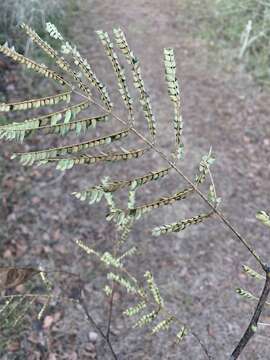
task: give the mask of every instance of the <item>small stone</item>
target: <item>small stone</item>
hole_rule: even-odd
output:
[[[269,146],[270,144],[270,140],[267,138],[266,137],[263,141],[263,143],[265,146]]]
[[[89,338],[90,342],[95,343],[96,343],[96,342],[98,338],[98,334],[95,332],[89,332]]]

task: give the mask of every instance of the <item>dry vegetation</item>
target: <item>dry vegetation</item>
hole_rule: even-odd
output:
[[[202,153],[212,144],[218,159],[215,172],[215,180],[223,200],[223,212],[238,225],[242,233],[247,233],[261,253],[268,248],[268,236],[256,223],[255,214],[258,209],[267,208],[269,202],[267,180],[270,176],[267,161],[269,150],[268,116],[269,94],[261,91],[245,74],[238,72],[224,72],[224,68],[213,62],[204,42],[195,38],[186,21],[190,14],[187,7],[184,13],[177,0],[164,4],[117,2],[113,4],[87,1],[80,6],[80,15],[73,18],[72,36],[89,57],[112,92],[117,92],[109,63],[93,38],[93,30],[104,26],[108,30],[117,24],[126,29],[133,46],[142,60],[147,87],[153,88],[153,107],[158,113],[157,125],[158,133],[164,134],[160,140],[166,152],[171,141],[172,132],[167,133],[168,103],[163,97],[164,89],[157,74],[163,74],[162,62],[152,61],[161,57],[162,48],[172,44],[175,49],[183,84],[183,105],[186,128],[185,132],[186,156],[183,165],[189,175],[193,173]],[[63,175],[51,168],[24,169],[8,160],[10,151],[30,150],[27,147],[4,145],[5,169],[2,180],[3,237],[2,241],[3,265],[39,266],[60,271],[55,278],[61,296],[73,297],[80,288],[78,281],[67,276],[66,271],[80,273],[88,303],[88,308],[93,310],[97,322],[102,324],[104,309],[109,310],[109,304],[102,294],[104,271],[97,260],[85,256],[74,244],[74,238],[80,238],[91,247],[108,250],[112,241],[113,227],[105,222],[103,216],[105,209],[101,203],[96,209],[80,203],[68,195],[73,191],[97,184],[107,169],[100,164],[94,172],[86,168],[79,173],[73,170],[67,175]],[[245,252],[232,241],[230,233],[222,229],[220,223],[216,221],[164,239],[151,237],[149,229],[161,223],[184,217],[202,209],[195,200],[161,213],[158,218],[153,217],[137,226],[133,236],[139,246],[139,262],[131,265],[138,276],[143,275],[143,268],[151,269],[170,310],[177,313],[183,322],[196,329],[214,358],[225,359],[247,324],[253,306],[237,299],[234,289],[240,286],[247,287],[257,294],[260,288],[241,276],[241,263],[254,265]],[[14,334],[5,334],[2,356],[7,359],[34,359],[43,358],[78,359],[95,358],[110,359],[100,336],[92,330],[79,308],[64,302],[53,301],[40,321],[25,323],[17,339]],[[204,359],[201,349],[190,335],[180,347],[171,344],[166,337],[156,338],[146,336],[143,342],[141,332],[129,332],[130,322],[120,316],[127,304],[123,291],[117,287],[115,294],[115,316],[112,325],[112,341],[123,358],[136,359],[177,359],[181,353],[184,359]],[[267,352],[267,328],[260,327],[254,341],[248,348],[246,359],[264,359]],[[153,163],[159,168],[165,165],[155,156],[150,156],[141,161],[140,168],[145,173]],[[160,189],[158,184],[153,184],[143,194],[138,193],[138,201],[151,200]],[[40,290],[41,283],[37,279],[16,289],[19,293]],[[174,191],[179,188],[179,178],[164,181],[164,188]],[[121,164],[110,169],[112,177],[124,172]],[[49,145],[43,137],[38,137],[30,146]],[[134,177],[139,171],[135,165],[127,170],[127,177]],[[42,300],[33,313],[33,320],[42,306]],[[145,41],[153,45],[145,50]],[[140,131],[145,131],[144,125],[139,122]]]

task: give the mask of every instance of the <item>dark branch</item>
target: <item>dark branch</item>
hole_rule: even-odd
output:
[[[100,334],[101,336],[106,342],[111,352],[112,356],[114,360],[118,360],[118,358],[113,348],[109,338],[102,330],[97,324],[93,318],[90,314],[83,298],[81,297],[80,296],[79,302],[85,313],[89,321],[95,328]]]
[[[237,360],[240,355],[250,340],[254,335],[257,329],[257,325],[269,295],[270,289],[270,270],[269,267],[266,271],[266,277],[265,284],[258,303],[254,313],[250,322],[245,332],[234,351],[233,352],[230,358],[230,360]]]

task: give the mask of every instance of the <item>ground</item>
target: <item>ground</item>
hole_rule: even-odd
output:
[[[270,89],[262,89],[238,66],[233,66],[212,49],[196,30],[198,12],[181,0],[157,1],[96,1],[84,0],[72,21],[72,36],[99,74],[112,90],[116,88],[110,66],[96,38],[94,30],[102,29],[108,31],[119,26],[124,29],[134,51],[141,61],[143,74],[157,120],[158,140],[165,152],[169,152],[173,134],[170,129],[172,113],[166,93],[162,61],[163,48],[169,46],[175,49],[178,73],[181,84],[184,124],[185,159],[179,165],[188,176],[193,177],[201,157],[212,147],[216,160],[213,172],[218,194],[222,199],[221,211],[256,248],[258,253],[266,257],[270,249],[268,232],[255,219],[256,211],[269,208],[269,160],[270,132],[268,124],[270,112]],[[216,218],[178,234],[155,238],[151,236],[150,229],[155,225],[194,215],[207,208],[197,196],[190,201],[186,200],[177,206],[155,211],[147,220],[142,220],[133,231],[130,245],[134,242],[139,249],[138,275],[151,268],[168,308],[174,312],[196,332],[214,359],[227,359],[246,327],[254,308],[254,303],[239,299],[234,290],[239,286],[258,292],[260,288],[241,274],[242,263],[257,268],[250,255],[229,230]],[[104,282],[104,273],[98,264],[74,245],[74,239],[80,239],[101,250],[110,249],[113,227],[104,220],[105,205],[90,207],[69,196],[71,192],[99,182],[102,176],[109,173],[108,166],[85,167],[62,174],[52,168],[36,169],[24,169],[18,164],[8,160],[11,151],[15,150],[15,145],[4,145],[2,151],[5,171],[2,175],[2,264],[41,265],[47,268],[80,273],[86,283],[85,290],[89,308],[101,325],[107,305],[100,290]],[[99,359],[110,359],[110,355],[99,337],[96,342],[89,341],[89,334],[94,332],[78,306],[63,303],[50,306],[46,323],[33,327],[21,337],[17,347],[11,346],[3,359],[89,359],[95,356]],[[112,325],[113,333],[112,340],[120,359],[192,359],[206,359],[192,335],[188,337],[176,348],[166,336],[149,337],[147,333],[132,329],[131,324],[119,316],[124,295],[119,292],[115,309],[117,316]],[[150,185],[138,195],[138,202],[144,202],[185,187],[185,181],[174,173],[169,180]],[[115,178],[120,171],[127,177],[160,168],[165,164],[153,153],[133,166],[115,165],[110,171]],[[269,351],[267,327],[261,327],[241,358],[249,360],[266,359]],[[146,131],[141,116],[136,123],[139,130]],[[267,309],[262,321],[268,323],[270,316]]]

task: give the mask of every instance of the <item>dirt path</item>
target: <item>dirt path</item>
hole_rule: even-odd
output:
[[[132,48],[141,61],[146,85],[149,90],[157,120],[160,143],[167,152],[170,147],[173,132],[169,130],[172,115],[163,78],[162,52],[164,47],[174,47],[182,86],[185,130],[186,157],[181,166],[189,176],[193,175],[202,155],[212,146],[217,159],[213,172],[219,194],[223,200],[222,210],[244,235],[254,243],[259,253],[266,254],[270,251],[269,238],[264,230],[255,220],[255,211],[269,208],[269,185],[270,169],[268,164],[270,140],[269,136],[270,94],[262,91],[248,77],[238,72],[228,72],[218,59],[213,62],[214,55],[208,52],[206,44],[194,36],[191,24],[196,27],[196,19],[192,20],[192,12],[187,11],[182,1],[146,1],[138,0],[131,2],[126,0],[100,1],[84,0],[79,13],[74,19],[73,31],[75,40],[86,54],[99,75],[113,90],[115,87],[110,65],[96,39],[94,31],[101,28],[108,31],[120,25],[125,31]],[[157,212],[137,226],[132,236],[140,250],[140,271],[152,270],[166,300],[167,306],[196,331],[215,359],[226,359],[244,330],[254,306],[238,298],[234,291],[239,286],[258,291],[257,287],[241,275],[241,264],[254,265],[245,249],[236,242],[228,231],[215,219],[179,234],[154,239],[149,232],[153,225],[195,215],[206,208],[199,199],[195,198],[190,202],[186,201],[172,208]],[[89,305],[99,319],[104,315],[99,290],[104,281],[97,265],[74,248],[72,240],[80,238],[103,250],[109,247],[112,228],[104,222],[104,206],[89,207],[74,200],[68,194],[73,191],[98,182],[105,169],[100,165],[95,172],[85,168],[80,172],[73,171],[63,176],[53,170],[30,170],[25,172],[19,167],[10,168],[10,173],[4,177],[4,192],[9,198],[9,208],[7,212],[7,244],[21,245],[21,252],[15,254],[24,262],[41,262],[45,266],[80,271],[85,279],[96,280],[89,283],[87,290]],[[185,359],[197,360],[205,358],[191,335],[177,348],[164,336],[150,337],[145,333],[130,330],[130,324],[123,324],[123,318],[113,324],[114,335],[113,339],[120,359],[136,360],[141,359]],[[56,304],[52,312],[61,314],[61,320],[51,328],[42,330],[43,347],[49,346],[49,353],[56,353],[59,359],[89,359],[85,353],[89,328],[78,309],[67,306],[64,311]],[[165,194],[185,186],[184,181],[176,176],[161,184],[153,184],[138,196],[138,201],[144,202],[156,197],[156,192]],[[243,357],[248,360],[266,359],[265,355],[269,352],[267,328],[260,330]],[[119,164],[112,169],[115,175],[120,171],[126,171],[128,176],[159,168],[163,165],[157,156],[150,157],[123,170]],[[28,340],[26,349],[21,358],[38,359],[38,355],[33,355],[33,346]],[[98,341],[98,359],[110,359]],[[270,315],[267,309],[264,321],[269,323]],[[23,189],[13,200],[11,193]],[[115,311],[121,309],[121,295]],[[139,119],[138,129],[145,130]],[[13,255],[5,254],[4,258],[13,259]]]

